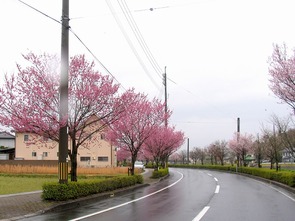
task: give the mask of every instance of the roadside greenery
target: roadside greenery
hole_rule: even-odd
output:
[[[12,175],[6,174],[0,174],[0,187],[1,185],[0,191],[0,195],[9,194],[19,193],[24,192],[29,192],[34,191],[41,190],[44,182],[49,182],[58,181],[57,176],[53,176],[49,175],[48,176],[42,175],[43,176],[33,175],[35,176],[30,175],[26,175],[24,174],[20,175],[10,174]]]
[[[151,178],[155,179],[163,177],[169,174],[169,172],[168,168],[163,168],[165,169],[160,169],[153,171],[152,177]]]
[[[35,191],[42,190],[42,186],[44,183],[53,182],[57,182],[58,180],[58,176],[56,173],[55,175],[51,174],[12,174],[0,173],[0,195],[8,194],[12,194],[26,192],[30,192]],[[84,180],[102,180],[108,178],[112,178],[115,176],[111,175],[103,175],[105,176],[97,175],[79,175],[79,179]]]
[[[248,167],[237,167],[228,165],[224,166],[220,165],[200,165],[194,164],[196,165],[179,164],[175,164],[173,165],[169,165],[169,167],[185,168],[206,169],[215,170],[219,170],[231,172],[236,172],[250,175],[267,179],[271,180],[287,185],[291,187],[295,187],[295,171],[288,171],[284,170],[282,171],[278,171],[271,169],[258,168]]]
[[[132,186],[138,184],[143,184],[143,179],[142,175],[135,175],[133,176],[124,176],[116,177],[108,179],[100,180],[81,181],[75,182],[70,182],[66,184],[60,184],[55,182],[45,183],[42,188],[43,188],[42,198],[45,200],[63,201],[73,199],[90,195],[100,193],[111,191],[121,188]]]

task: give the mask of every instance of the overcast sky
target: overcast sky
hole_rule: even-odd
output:
[[[127,0],[123,1],[107,0],[70,0],[70,28],[118,81],[126,89],[134,87],[136,91],[148,94],[151,98],[156,97],[164,100],[164,89],[161,75],[167,66],[168,104],[173,113],[170,124],[183,131],[190,140],[190,147],[204,147],[217,140],[230,140],[237,128],[237,118],[241,118],[241,132],[255,135],[260,132],[262,123],[266,125],[272,113],[282,117],[287,116],[291,111],[287,105],[281,104],[268,87],[268,59],[272,52],[273,43],[285,43],[291,48],[295,48],[295,37],[294,0]],[[21,54],[32,51],[38,54],[45,52],[60,54],[61,26],[58,22],[61,16],[61,0],[22,0],[51,17],[46,17],[17,0],[1,0],[0,15],[1,28],[0,43],[0,66],[1,76],[15,71],[15,62],[22,63]],[[89,60],[96,60],[71,32],[70,37],[70,55],[85,54]],[[108,72],[96,61],[98,70],[104,74]],[[119,4],[129,10],[132,14],[124,14]],[[133,32],[126,19],[125,15],[132,19]],[[141,34],[141,47],[134,33]],[[4,81],[2,76],[0,83]]]

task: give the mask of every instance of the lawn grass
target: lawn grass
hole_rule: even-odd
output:
[[[25,192],[29,192],[33,191],[42,190],[42,185],[44,184],[42,183],[55,181],[58,182],[57,175],[56,177],[50,176],[46,177],[44,176],[40,177],[36,176],[6,176],[0,175],[0,195],[7,194],[11,194]]]
[[[35,175],[31,174],[0,174],[0,195],[27,192],[42,190],[42,186],[44,183],[51,182],[58,182],[58,176],[56,175],[51,175],[39,174]],[[114,176],[106,176],[80,175],[82,176],[78,177],[78,181],[96,179],[94,180],[110,178]],[[69,177],[69,181],[70,183],[70,179]]]
[[[55,168],[49,167],[42,167],[20,166],[13,166],[5,165],[0,167],[0,195],[27,192],[42,190],[42,185],[47,182],[58,182],[58,175]],[[129,168],[119,167],[109,168],[78,168],[78,181],[82,180],[97,179],[105,179],[110,177],[126,175]],[[69,181],[70,183],[70,176]]]

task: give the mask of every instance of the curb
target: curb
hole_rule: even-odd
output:
[[[274,185],[284,189],[294,194],[295,194],[295,188],[293,188],[285,184],[272,180],[266,179],[261,177],[255,176],[248,174],[246,174],[234,172],[232,173],[235,174],[248,177],[253,179],[258,180],[262,182]]]
[[[148,186],[151,184],[137,184],[137,185],[119,189],[112,191],[96,194],[76,199],[67,201],[63,201],[57,204],[42,211],[42,213],[49,212],[56,212],[71,209],[77,208],[81,206],[88,205],[86,204],[92,203],[98,200],[110,198],[114,197],[115,195],[118,196],[122,195],[123,193],[130,192],[136,189]]]

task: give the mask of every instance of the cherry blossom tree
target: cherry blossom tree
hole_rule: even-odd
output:
[[[176,163],[181,162],[182,159],[180,153],[176,152],[174,153],[169,157],[169,161],[171,161],[175,164],[178,164]]]
[[[203,166],[204,162],[204,161],[206,157],[206,152],[204,148],[196,147],[194,147],[190,152],[190,156],[192,159],[195,165],[198,162],[196,161],[200,161]]]
[[[155,98],[151,101],[148,100],[147,96],[141,93],[135,93],[133,89],[127,91],[123,94],[121,98],[125,108],[123,113],[120,119],[112,124],[107,136],[108,139],[121,148],[130,151],[131,155],[131,161],[132,165],[131,170],[131,174],[134,175],[134,164],[137,158],[139,152],[142,148],[145,141],[152,135],[154,128],[164,123],[165,119],[169,117],[171,112],[165,113],[165,105]]]
[[[235,153],[237,157],[238,164],[240,167],[242,163],[243,163],[245,167],[245,159],[246,155],[252,148],[253,142],[254,144],[254,139],[252,135],[245,134],[243,135],[239,133],[235,133],[233,138],[228,142],[229,148]]]
[[[223,140],[216,140],[215,142],[209,145],[208,149],[212,156],[214,160],[215,164],[217,164],[218,159],[222,165],[224,165],[224,159],[226,156],[228,152],[227,142]]]
[[[294,143],[292,143],[292,140],[294,140],[292,132],[290,135],[289,130],[290,118],[280,118],[276,115],[272,115],[270,119],[270,122],[272,122],[272,128],[267,128],[263,125],[262,132],[262,136],[263,150],[264,156],[268,158],[271,162],[270,167],[272,170],[274,162],[275,164],[277,172],[279,168],[279,163],[282,159],[282,153],[283,149],[291,151],[293,149],[287,148]]]
[[[178,157],[179,161],[183,164],[185,164],[185,162],[188,162],[187,157],[187,151],[186,150],[182,150],[178,152]]]
[[[171,155],[184,143],[184,133],[180,131],[175,131],[175,127],[167,127],[163,125],[160,126],[156,127],[155,127],[151,136],[149,136],[147,140],[144,143],[144,153],[152,157],[156,164],[156,168],[160,167],[159,166],[159,163],[161,163],[161,166],[165,168],[169,157]]]
[[[32,53],[23,56],[28,65],[24,68],[18,64],[18,72],[10,77],[5,76],[5,82],[3,86],[0,90],[0,124],[12,128],[18,132],[29,132],[44,136],[58,142],[59,138],[59,128],[65,125],[66,119],[59,119],[59,60],[54,56],[44,54],[38,56]],[[96,70],[94,62],[88,62],[83,54],[70,58],[69,75],[69,93],[68,132],[69,136],[72,141],[69,151],[71,162],[71,181],[77,181],[77,152],[79,147],[95,134],[104,130],[111,123],[119,117],[120,109],[120,100],[117,94],[118,87],[109,76],[104,76]]]
[[[269,60],[269,73],[271,77],[270,80],[270,88],[275,95],[284,102],[288,104],[293,110],[295,113],[295,49],[290,57],[287,54],[287,49],[286,45],[280,46],[276,44],[273,51],[272,55]]]

